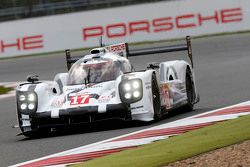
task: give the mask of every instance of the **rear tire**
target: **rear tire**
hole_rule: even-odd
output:
[[[190,69],[190,68],[187,67],[186,72],[186,88],[187,100],[187,104],[185,105],[185,109],[189,111],[192,111],[193,109],[195,98],[195,94],[194,85],[192,73]]]
[[[161,108],[160,97],[160,93],[156,77],[154,73],[152,75],[151,88],[152,86],[152,98],[154,113],[154,120],[158,120],[162,117]]]

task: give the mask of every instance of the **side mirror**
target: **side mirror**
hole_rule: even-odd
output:
[[[27,81],[33,83],[40,81],[39,80],[39,76],[37,75],[31,75],[27,76]]]
[[[161,63],[155,62],[151,63],[150,62],[147,66],[147,69],[159,69],[159,64]]]

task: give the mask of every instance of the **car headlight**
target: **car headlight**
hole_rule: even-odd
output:
[[[120,97],[122,102],[130,104],[131,103],[137,102],[137,101],[141,100],[141,99],[143,95],[143,88],[141,79],[131,79],[129,80],[123,80],[119,85],[119,89]]]
[[[140,92],[139,91],[135,91],[133,94],[133,97],[137,98],[140,97]]]
[[[19,111],[26,112],[32,112],[36,111],[37,107],[37,99],[38,101],[37,94],[35,92],[27,91],[24,92],[18,91],[16,95],[17,97],[17,106],[19,110]]]
[[[33,102],[36,100],[36,95],[34,93],[30,93],[29,95],[28,93],[28,101]]]
[[[21,110],[26,110],[27,108],[27,104],[26,103],[22,103],[20,106]]]
[[[30,110],[34,110],[35,106],[35,105],[36,104],[32,103],[28,105],[28,109]]]
[[[19,97],[19,101],[25,101],[26,99],[27,98],[23,95],[20,95]]]

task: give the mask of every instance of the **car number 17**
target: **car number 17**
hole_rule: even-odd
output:
[[[75,96],[71,97],[70,101],[70,105],[75,105],[84,104],[88,104],[89,102],[90,96],[88,95],[78,95],[80,96]]]

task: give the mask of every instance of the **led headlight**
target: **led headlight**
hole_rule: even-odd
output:
[[[132,85],[134,89],[138,89],[140,86],[140,82],[137,80],[136,80],[132,82]]]
[[[130,104],[131,103],[137,102],[137,101],[141,100],[143,92],[142,83],[141,79],[131,79],[129,80],[125,80],[120,83],[119,88],[120,97],[122,102]]]
[[[34,102],[36,99],[36,95],[33,93],[29,93],[28,96],[28,101]]]
[[[135,91],[134,93],[133,91],[133,96],[134,98],[138,98],[140,96],[140,92],[139,91]]]
[[[27,112],[27,113],[36,111],[37,107],[37,94],[35,92],[27,91],[18,91],[17,94],[17,106],[19,110],[23,112]]]
[[[27,109],[27,105],[28,104],[24,103],[20,105],[21,110],[26,110]]]
[[[28,105],[28,109],[30,110],[34,110],[35,106],[35,105],[36,104],[32,103]]]
[[[131,89],[131,85],[129,83],[125,83],[124,86],[124,90],[126,91],[130,91]]]
[[[20,95],[19,97],[19,101],[25,101],[26,99],[25,95]]]
[[[124,97],[127,99],[130,99],[132,97],[131,93],[125,93]]]

